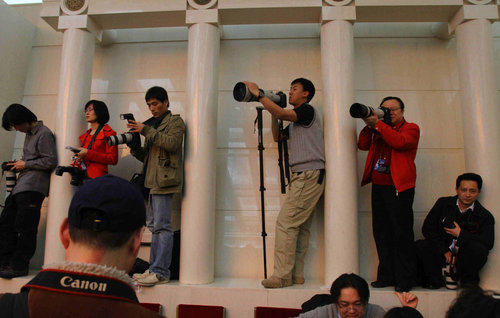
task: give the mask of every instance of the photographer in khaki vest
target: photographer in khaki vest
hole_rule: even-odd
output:
[[[262,285],[267,288],[280,288],[297,284],[303,284],[305,280],[304,273],[304,260],[308,245],[312,213],[324,190],[325,163],[323,133],[321,121],[315,108],[309,104],[315,93],[315,89],[312,82],[304,78],[298,78],[291,82],[289,94],[289,103],[295,108],[287,109],[281,107],[265,96],[263,91],[255,83],[245,82],[250,92],[272,115],[272,129],[274,140],[279,141],[279,128],[278,119],[291,122],[284,132],[288,136],[290,144],[290,165],[292,172],[289,192],[278,216],[275,234],[274,271],[272,276],[262,281]]]
[[[145,137],[144,147],[131,148],[132,155],[143,162],[143,172],[145,176],[144,187],[149,190],[147,216],[147,225],[152,234],[150,258],[150,268],[141,274],[134,274],[134,277],[141,286],[152,286],[156,284],[167,283],[170,277],[170,267],[173,245],[173,233],[171,223],[172,201],[173,194],[182,192],[183,170],[182,147],[185,133],[185,124],[181,117],[173,114],[168,110],[169,104],[168,95],[165,89],[155,86],[148,90],[145,97],[146,102],[153,117],[142,123],[130,119],[127,125],[131,132],[140,133]]]

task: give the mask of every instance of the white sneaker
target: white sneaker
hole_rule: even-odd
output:
[[[169,279],[165,277],[163,277],[152,272],[148,272],[150,273],[146,276],[141,278],[136,279],[137,283],[142,286],[149,287],[153,286],[157,284],[162,284],[166,283],[170,280]]]
[[[149,269],[147,270],[143,273],[134,273],[132,277],[135,279],[137,279],[144,278],[148,276],[150,272],[149,273]]]

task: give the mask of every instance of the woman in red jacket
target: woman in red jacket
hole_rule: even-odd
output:
[[[109,113],[105,103],[97,100],[91,100],[85,104],[85,113],[86,121],[90,124],[90,128],[83,134],[79,137],[80,143],[80,151],[75,155],[79,158],[82,169],[86,169],[88,177],[92,179],[104,175],[108,173],[108,164],[116,165],[118,158],[118,150],[117,146],[109,146],[105,140],[110,136],[117,134],[107,123],[109,120]]]

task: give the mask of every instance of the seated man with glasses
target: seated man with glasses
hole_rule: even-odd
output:
[[[349,274],[345,273],[338,277],[332,284],[330,291],[332,297],[333,303],[324,306],[318,307],[310,311],[301,314],[298,318],[383,318],[386,312],[381,306],[368,303],[370,294],[367,282],[361,277],[353,273]],[[415,308],[417,304],[418,300],[416,296],[410,293],[397,293],[399,299],[402,305]]]

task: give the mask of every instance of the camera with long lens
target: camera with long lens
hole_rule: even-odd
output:
[[[236,101],[241,102],[249,102],[258,101],[258,97],[251,94],[247,87],[245,83],[239,81],[235,86],[233,90],[233,96]],[[282,91],[275,93],[269,90],[264,90],[260,89],[261,92],[263,92],[265,97],[267,97],[282,108],[286,108],[286,96]]]
[[[55,170],[55,174],[58,176],[62,176],[65,172],[69,173],[71,175],[71,179],[70,184],[74,186],[79,186],[83,184],[83,182],[87,175],[86,176],[86,171],[83,170],[78,167],[72,166],[57,166]]]
[[[7,162],[3,162],[1,166],[2,170],[2,174],[6,174],[6,190],[7,192],[11,192],[15,186],[17,182],[16,172],[11,170],[12,166],[7,164],[9,164],[14,162],[16,161],[5,161]]]
[[[130,146],[132,148],[136,147],[140,147],[140,138],[139,133],[128,132],[121,134],[107,137],[107,144],[110,146],[116,146],[122,144],[126,144]],[[133,114],[129,113],[125,113],[127,114],[120,114],[120,119],[130,121],[135,121]]]
[[[378,118],[388,125],[391,125],[390,109],[383,107],[375,108],[358,103],[355,103],[351,105],[349,112],[353,118],[365,118],[370,117],[372,113],[376,114]]]

